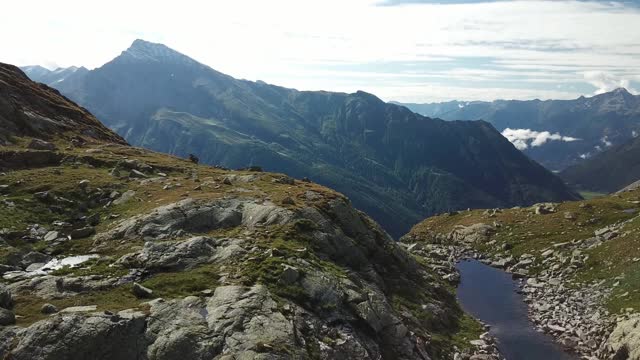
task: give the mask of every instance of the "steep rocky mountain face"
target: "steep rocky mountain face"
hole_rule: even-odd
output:
[[[81,86],[66,87],[65,80],[51,84],[89,109],[132,144],[181,156],[194,152],[203,162],[234,168],[256,165],[298,177],[306,177],[347,194],[356,207],[367,212],[395,236],[401,235],[424,216],[454,209],[529,204],[539,201],[571,199],[576,197],[560,180],[520,153],[486,122],[446,122],[417,115],[403,107],[385,103],[374,96],[363,92],[352,94],[321,92],[303,92],[257,82],[238,80],[218,72],[162,45],[136,40],[131,47],[109,63],[86,74]]]
[[[640,188],[636,187],[614,195],[576,202],[554,203],[543,203],[527,208],[475,210],[432,217],[415,226],[401,241],[414,255],[424,258],[431,267],[445,278],[452,279],[459,277],[454,266],[456,261],[470,257],[479,259],[485,263],[513,274],[514,278],[520,279],[520,290],[529,305],[530,318],[539,330],[551,334],[563,346],[587,358],[608,359],[636,359],[640,357],[640,347],[638,325],[640,321],[640,293],[638,288],[640,273]]]
[[[615,192],[639,180],[640,178],[640,138],[635,138],[627,142],[610,148],[594,157],[565,170],[560,174],[562,178],[581,189],[598,192]]]
[[[527,129],[539,132],[547,131],[553,134],[580,139],[572,142],[550,141],[540,146],[530,146],[523,151],[533,159],[553,170],[561,170],[594,156],[611,146],[624,143],[640,134],[640,96],[634,96],[624,89],[617,90],[588,98],[582,97],[574,100],[520,101],[511,101],[499,100],[491,102],[474,101],[470,102],[453,101],[444,103],[422,104],[403,104],[410,109],[423,115],[450,120],[486,120],[501,132],[506,129]]]
[[[296,180],[285,175],[255,171],[234,171],[200,165],[175,157],[127,146],[121,138],[99,124],[91,114],[59,95],[55,90],[30,81],[15,67],[1,65],[0,80],[2,127],[6,140],[0,146],[0,359],[61,359],[448,359],[487,351],[473,348],[469,341],[477,338],[484,329],[459,310],[451,288],[440,276],[416,260],[365,214],[354,209],[346,196],[311,182]]]
[[[60,137],[70,139],[77,134],[94,139],[124,144],[124,140],[107,128],[87,111],[68,100],[57,91],[45,85],[32,82],[19,68],[9,65],[0,63],[0,145],[9,145],[13,143],[12,138],[16,136],[20,137],[27,136],[36,137],[40,139],[49,139],[54,134]]]

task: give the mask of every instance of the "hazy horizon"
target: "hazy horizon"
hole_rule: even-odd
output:
[[[143,1],[129,4],[119,0],[98,9],[74,0],[59,1],[54,4],[29,0],[5,5],[11,14],[26,13],[28,17],[10,16],[0,26],[6,35],[0,42],[0,61],[22,66],[41,65],[49,68],[75,66],[99,67],[121,53],[137,38],[164,44],[217,70],[238,78],[257,80],[302,90],[320,90],[350,92],[361,90],[375,94],[385,100],[422,103],[455,100],[536,99],[569,99],[596,94],[623,87],[636,94],[640,85],[640,9],[631,1],[484,1],[357,0],[346,3],[336,1],[280,1],[269,3],[246,1],[220,2],[205,4],[189,0],[178,3]]]

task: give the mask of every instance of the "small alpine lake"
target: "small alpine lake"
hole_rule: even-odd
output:
[[[522,296],[516,292],[517,284],[508,273],[484,264],[476,260],[465,260],[459,262],[456,266],[460,273],[461,280],[457,290],[457,297],[463,309],[471,315],[491,326],[490,334],[496,338],[498,347],[502,355],[508,360],[571,360],[577,358],[565,352],[560,346],[553,342],[552,337],[537,331],[533,323],[529,321],[527,314],[527,305],[523,300]]]

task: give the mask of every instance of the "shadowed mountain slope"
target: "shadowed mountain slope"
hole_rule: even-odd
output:
[[[471,207],[488,207],[522,205],[543,201],[572,199],[576,197],[559,179],[519,152],[489,124],[477,122],[447,122],[418,115],[401,106],[385,103],[373,95],[361,91],[353,94],[300,91],[267,84],[236,79],[216,71],[163,45],[136,40],[129,49],[105,65],[86,74],[80,86],[66,87],[65,80],[51,84],[66,90],[66,94],[85,106],[132,144],[180,156],[195,153],[203,162],[234,168],[254,165],[300,177],[306,177],[347,194],[356,206],[371,215],[395,236],[401,235],[424,216],[445,211]]]

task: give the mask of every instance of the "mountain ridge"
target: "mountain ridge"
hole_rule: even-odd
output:
[[[403,360],[452,358],[456,352],[465,356],[497,351],[494,346],[474,346],[469,339],[489,339],[482,325],[462,312],[449,285],[436,273],[419,263],[366,214],[355,209],[344,195],[318,184],[256,169],[229,170],[130,146],[110,130],[86,134],[84,126],[99,126],[96,118],[49,87],[31,81],[15,67],[0,65],[0,115],[5,110],[5,100],[17,109],[46,116],[48,143],[40,139],[42,133],[12,131],[11,144],[0,144],[0,319],[0,358],[19,360],[82,359],[108,360],[241,359],[338,359]],[[40,157],[47,161],[15,163],[10,160]],[[24,125],[22,117],[13,116],[0,119]],[[33,141],[48,148],[32,149]]]
[[[577,188],[589,191],[610,193],[618,191],[640,179],[640,136],[623,143],[613,146],[595,156],[567,169],[560,173],[560,176],[568,182],[572,184]]]
[[[89,73],[78,86],[65,87],[64,81],[56,84],[73,99],[84,105],[132,144],[178,155],[197,154],[203,162],[234,168],[256,165],[298,177],[307,177],[347,194],[357,207],[370,214],[395,236],[402,235],[411,225],[430,214],[471,207],[512,206],[550,200],[572,199],[578,197],[557,178],[519,152],[489,125],[450,123],[420,116],[403,107],[385,103],[373,95],[361,91],[352,94],[295,90],[259,82],[235,79],[195,61],[165,61],[147,60],[146,56],[130,56],[125,53]],[[167,52],[163,45],[137,41],[135,47],[143,46],[151,54]]]
[[[446,120],[475,120],[482,119],[491,123],[501,132],[507,129],[523,129],[575,138],[580,140],[571,142],[551,141],[539,146],[529,146],[524,150],[526,154],[552,170],[563,170],[603,151],[608,147],[629,141],[636,134],[640,134],[640,96],[634,95],[624,88],[619,88],[610,92],[587,97],[582,96],[572,100],[496,100],[492,102],[474,101],[454,101],[442,103],[420,104],[402,104],[423,115],[440,117]]]
[[[58,91],[43,84],[32,83],[24,72],[12,65],[0,63],[0,71],[2,86],[0,90],[0,138],[0,144],[4,145],[11,144],[13,136],[32,136],[47,139],[65,132],[80,134],[84,137],[124,144],[124,140],[106,127],[85,109],[73,103]]]

